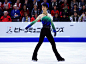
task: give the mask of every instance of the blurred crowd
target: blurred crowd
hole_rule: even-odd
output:
[[[0,22],[30,22],[34,21],[37,17],[38,15],[42,14],[43,10],[42,12],[42,8],[41,8],[43,3],[46,3],[48,5],[48,9],[47,12],[51,14],[53,17],[53,22],[85,22],[86,20],[86,0],[0,0]],[[37,21],[40,22],[40,21],[41,20]]]

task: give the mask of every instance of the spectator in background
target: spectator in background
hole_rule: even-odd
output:
[[[35,15],[35,16],[31,18],[31,20],[29,21],[33,22],[38,16],[36,12]],[[40,22],[40,20],[36,21],[39,22]]]
[[[85,6],[85,1],[83,0],[80,1],[82,2],[79,2],[79,8],[81,8],[84,4]]]
[[[86,9],[85,5],[83,5],[81,10],[80,11],[80,16],[84,11],[85,13]]]
[[[4,10],[7,5],[9,10],[11,7],[10,2],[9,4],[8,0],[5,0],[4,5],[3,3],[3,8]]]
[[[1,17],[1,21],[4,22],[12,22],[12,20],[10,16],[9,16],[7,11],[4,11],[4,15]]]
[[[28,1],[29,0],[25,0],[23,7],[25,4],[29,10],[30,9],[30,5]]]
[[[71,22],[78,22],[79,20],[79,16],[76,11],[75,13],[74,11],[74,15],[70,17]]]
[[[77,4],[78,7],[78,2],[75,0],[73,0],[71,3],[71,8],[73,8],[74,4]]]
[[[75,14],[73,13],[76,12],[79,14],[79,10],[77,4],[74,4],[74,6],[71,10],[71,15]]]
[[[42,1],[41,5],[45,3],[46,4],[48,5],[48,9],[49,7],[49,2],[48,4],[47,0],[43,0],[43,3]]]
[[[60,4],[57,2],[59,0],[53,0],[50,4],[50,7],[51,11],[54,7],[55,4],[57,9],[59,9]]]
[[[24,13],[27,13],[28,17],[29,15],[29,11],[27,7],[26,6],[25,4],[23,7],[23,10],[20,11],[20,16],[21,14],[20,20],[20,22],[23,16],[24,18]]]
[[[37,0],[33,0],[33,5],[38,5],[38,1]]]
[[[62,10],[65,6],[66,4],[68,7],[69,10],[69,3],[68,5],[67,0],[64,0],[64,3],[62,4],[60,9]]]
[[[33,5],[37,5],[37,7],[40,11],[41,7],[41,2],[36,0],[33,0]]]
[[[51,12],[51,15],[54,16],[55,16],[56,12],[57,13],[59,14],[59,10],[58,12],[57,8],[55,4],[53,7],[54,8]]]
[[[14,8],[11,12],[11,17],[14,19],[19,19],[20,17],[20,12],[17,8],[17,5],[14,5]]]
[[[65,4],[63,9],[62,10],[62,14],[65,13],[67,17],[70,15],[70,9],[69,11],[68,6],[69,5]]]
[[[39,16],[40,12],[37,8],[37,5],[34,5],[34,8],[32,9],[31,16],[34,17],[37,12],[37,16],[38,14]]]
[[[32,0],[25,0],[23,7],[25,4],[30,13],[29,14],[31,17],[31,12],[33,7],[32,2]]]
[[[62,17],[61,19],[60,17],[60,22],[69,22],[70,21],[68,17],[67,17],[65,13],[64,13]]]
[[[0,3],[0,9],[4,8],[3,7],[3,5],[1,1]]]
[[[60,20],[58,13],[57,12],[53,18],[54,23],[55,22],[59,22]]]
[[[85,12],[83,10],[83,12],[79,18],[79,20],[81,23],[84,15],[85,17]]]
[[[8,8],[8,5],[6,5],[3,10],[4,11],[8,11],[8,15],[10,15],[11,9]]]
[[[32,17],[31,18],[30,22],[32,22],[36,19],[33,17]]]
[[[17,9],[20,10],[21,10],[21,5],[20,0],[16,0],[18,1],[14,4],[17,5]]]
[[[22,19],[22,22],[30,22],[30,17],[28,17],[28,15],[25,11],[24,16]]]
[[[82,17],[82,22],[86,22],[86,10],[85,13]]]

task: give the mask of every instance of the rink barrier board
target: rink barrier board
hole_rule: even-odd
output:
[[[39,38],[0,38],[0,42],[38,42],[39,40]],[[86,38],[54,38],[55,42],[86,42]],[[49,42],[47,38],[44,38],[44,42]]]
[[[30,28],[27,30],[24,28],[30,23],[26,22],[22,23],[23,22],[3,22],[5,23],[1,22],[3,23],[0,22],[0,30],[1,28],[0,33],[0,38],[5,38],[3,37],[8,38],[9,36],[9,38],[13,37],[14,39],[14,37],[18,38],[22,37],[23,38],[36,38],[34,37],[39,38],[42,27],[42,23],[40,22],[39,22],[35,24]],[[67,37],[68,38],[72,38],[72,37],[76,38],[80,37],[79,38],[85,37],[86,39],[86,30],[85,26],[86,28],[86,23],[83,22],[81,23],[65,22],[54,22],[54,24],[56,29],[57,35],[56,33],[56,38],[62,37],[63,38]],[[54,36],[53,31],[51,26],[51,30],[52,36],[53,34]]]
[[[25,27],[29,24],[31,23],[29,22],[30,23],[26,22],[8,22],[10,23],[6,22],[2,23],[4,22],[0,22],[0,30],[1,28],[0,35],[0,42],[38,42],[39,40],[39,36],[41,31],[42,25],[42,24],[43,23],[39,22],[35,24],[30,28],[27,30],[25,30]],[[86,28],[86,23],[84,22],[54,22],[54,23],[56,30],[57,34],[56,37],[54,37],[55,42],[86,42],[86,30],[85,26]],[[45,37],[44,42],[49,42],[47,38],[46,39]],[[52,31],[51,29],[52,36],[53,35],[54,35]]]

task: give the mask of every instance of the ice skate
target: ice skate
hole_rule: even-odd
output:
[[[61,57],[61,58],[56,59],[59,61],[65,61],[65,59]]]
[[[34,61],[38,61],[38,59],[34,57],[31,59]]]

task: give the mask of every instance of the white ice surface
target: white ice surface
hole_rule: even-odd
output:
[[[0,64],[86,64],[86,43],[56,43],[57,49],[61,55],[61,56],[65,58],[65,61],[63,62],[59,62],[57,61],[55,56],[52,50],[52,48],[50,44],[51,43],[43,43],[40,49],[39,48],[38,56],[38,60],[39,61],[35,62],[30,59],[32,59],[32,55],[35,47],[37,43],[0,43]]]

